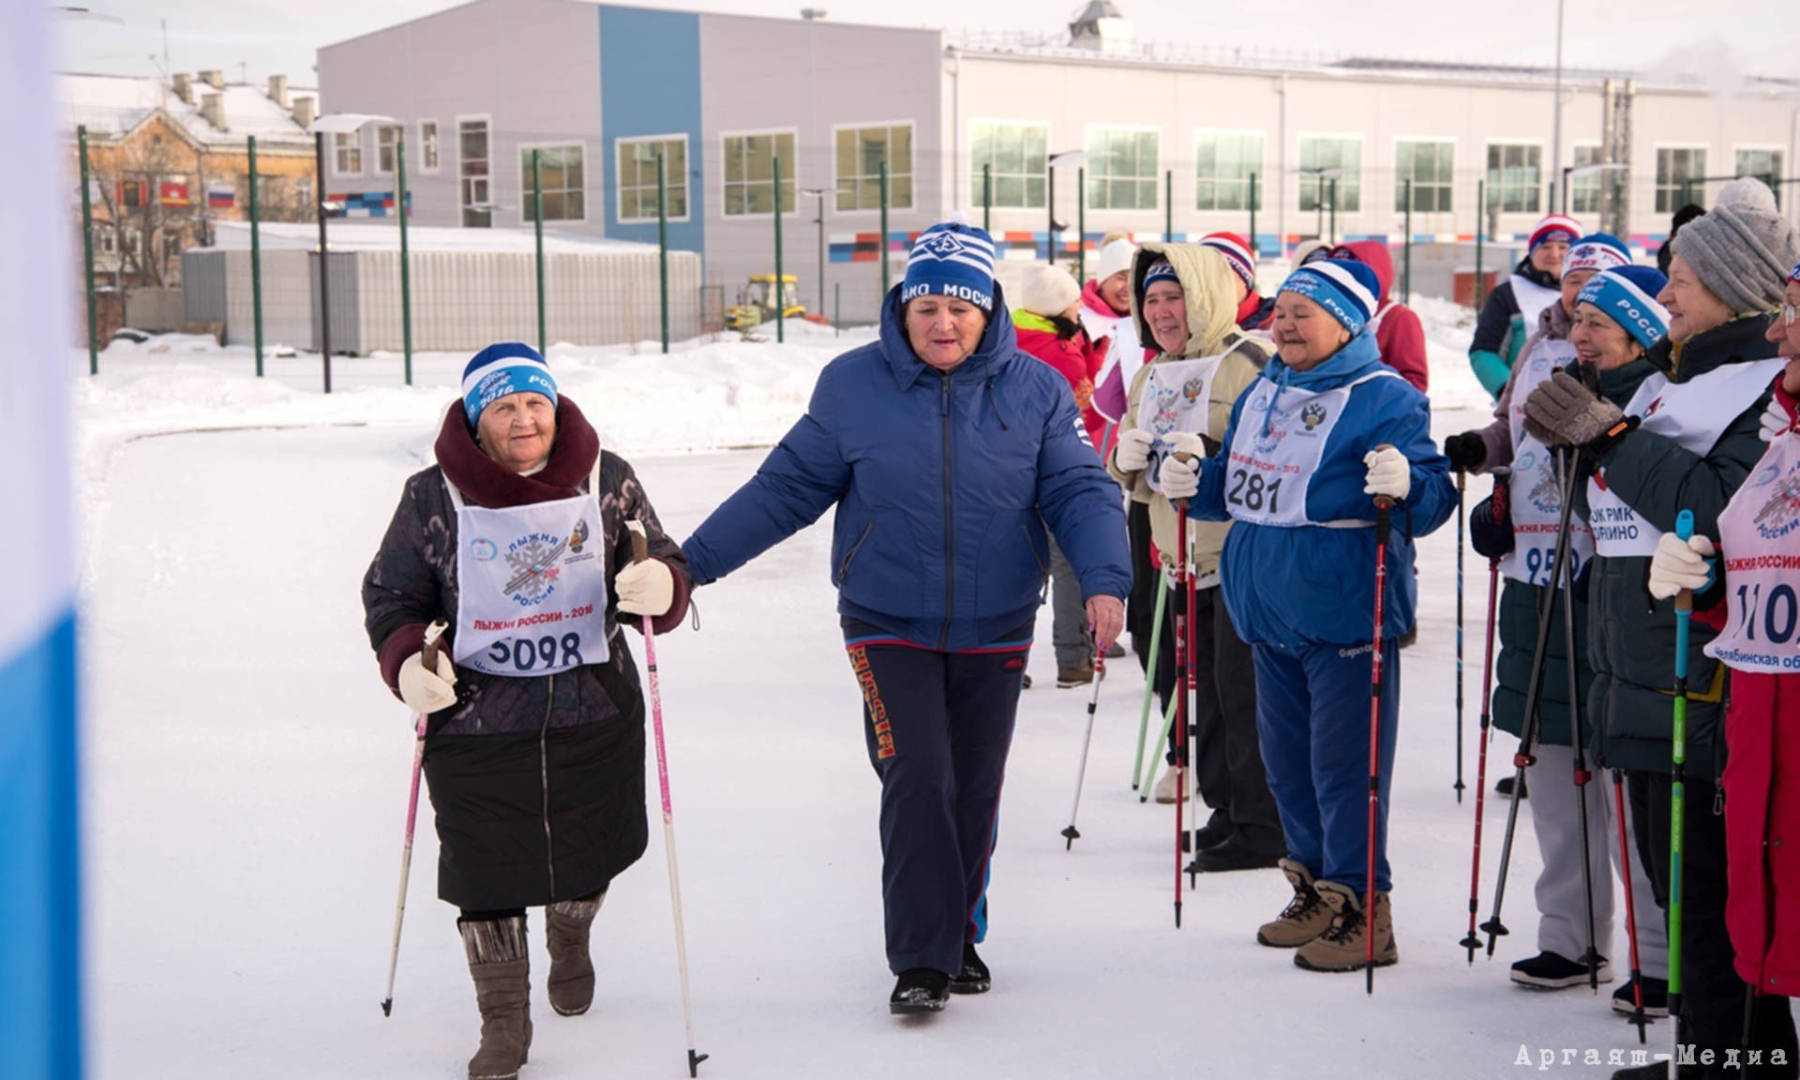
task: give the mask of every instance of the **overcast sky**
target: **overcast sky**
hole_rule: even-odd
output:
[[[1436,60],[1551,64],[1555,54],[1556,0],[1364,0],[1115,0],[1142,40],[1339,54],[1352,53]],[[158,73],[164,48],[162,22],[166,19],[168,57],[174,71],[222,68],[234,81],[243,71],[253,83],[279,71],[296,84],[312,84],[316,48],[454,5],[441,0],[57,0],[52,6],[78,5],[122,21],[64,18],[57,25],[61,70],[146,75]],[[1689,0],[1571,0],[1565,20],[1565,63],[1649,71],[1692,71],[1723,80],[1741,72],[1800,79],[1800,1],[1744,0],[1715,5]],[[637,5],[793,17],[804,5],[824,6],[833,20],[894,25],[1054,32],[1082,5],[1054,0],[990,0],[972,10],[965,0],[915,0],[901,6],[885,0],[707,0],[696,4],[639,0]]]

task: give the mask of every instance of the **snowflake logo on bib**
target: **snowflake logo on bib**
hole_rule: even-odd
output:
[[[556,581],[561,572],[557,564],[568,545],[568,541],[541,533],[531,533],[516,539],[508,548],[505,558],[513,573],[502,590],[521,606],[531,607],[539,605],[556,591]]]
[[[1754,518],[1757,530],[1763,538],[1772,540],[1785,536],[1800,527],[1800,476],[1790,475],[1780,483]]]
[[[1555,513],[1560,511],[1560,489],[1556,478],[1549,468],[1540,468],[1538,472],[1538,479],[1528,493],[1528,498],[1540,512]],[[1547,457],[1544,464],[1548,465]]]
[[[1301,413],[1301,419],[1309,433],[1327,418],[1327,411],[1321,403],[1313,402],[1305,406]]]

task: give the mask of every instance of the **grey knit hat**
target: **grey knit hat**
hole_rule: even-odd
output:
[[[1713,209],[1682,227],[1672,242],[1673,252],[1693,269],[1704,285],[1737,314],[1772,311],[1782,305],[1785,273],[1800,256],[1800,238],[1793,225],[1782,217],[1770,188],[1757,178],[1743,177],[1725,184]]]

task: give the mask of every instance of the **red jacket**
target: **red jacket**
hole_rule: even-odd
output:
[[[1340,245],[1334,249],[1334,257],[1343,252],[1369,266],[1374,272],[1380,285],[1379,304],[1371,321],[1375,326],[1377,343],[1382,360],[1422,393],[1427,392],[1429,379],[1426,340],[1421,321],[1414,311],[1390,297],[1394,276],[1392,258],[1386,243],[1379,241],[1359,241]]]
[[[1090,341],[1085,331],[1078,331],[1072,338],[1060,338],[1050,320],[1020,308],[1012,313],[1019,348],[1055,368],[1069,383],[1091,442],[1100,454],[1108,420],[1093,408],[1094,387],[1105,357],[1105,350]]]
[[[1800,673],[1775,674],[1743,671],[1731,669],[1724,733],[1729,752],[1723,775],[1728,883],[1726,922],[1740,978],[1763,994],[1800,996]],[[1722,604],[1695,616],[1722,627],[1730,599],[1729,580]],[[1800,414],[1800,403],[1781,389],[1779,376],[1775,394],[1793,417]]]

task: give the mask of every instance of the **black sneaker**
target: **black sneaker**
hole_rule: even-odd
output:
[[[1667,980],[1642,975],[1641,980],[1643,991],[1643,1010],[1647,1017],[1668,1017]],[[1614,1011],[1629,1017],[1635,1014],[1635,988],[1640,979],[1628,979],[1612,996],[1612,1007]]]
[[[1022,677],[1022,689],[1030,689],[1032,685],[1032,681],[1029,674],[1024,674]]]
[[[961,970],[949,980],[947,988],[950,993],[959,994],[975,994],[987,992],[991,985],[991,977],[989,969],[979,956],[972,943],[965,943]]]
[[[1203,849],[1195,857],[1191,868],[1206,873],[1215,873],[1276,867],[1285,856],[1287,851],[1271,852],[1260,851],[1243,844],[1237,837],[1231,837],[1222,842]]]
[[[890,998],[890,1012],[894,1014],[910,1014],[941,1011],[947,1002],[947,986],[950,978],[946,973],[932,969],[916,968],[901,972]]]
[[[1513,964],[1511,968],[1511,980],[1522,986],[1538,990],[1556,990],[1580,986],[1588,982],[1588,969],[1584,963],[1566,958],[1556,953],[1545,951],[1533,957]],[[1597,965],[1598,982],[1612,982],[1613,976],[1608,961],[1602,956]]]
[[[1226,841],[1231,833],[1231,824],[1222,812],[1214,810],[1204,825],[1196,829],[1190,837],[1184,837],[1183,851],[1195,849],[1202,851]]]
[[[1502,797],[1511,798],[1515,797],[1514,777],[1508,776],[1500,779],[1495,785],[1494,791]],[[1523,782],[1518,787],[1516,798],[1528,798],[1528,793]]]

